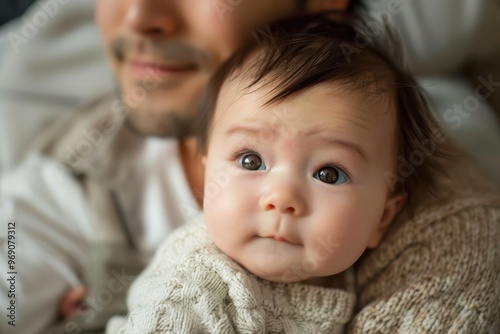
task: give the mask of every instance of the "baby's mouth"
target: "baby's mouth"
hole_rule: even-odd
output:
[[[300,245],[298,243],[291,241],[290,240],[278,235],[270,235],[270,236],[263,237],[265,238],[272,239],[279,242],[284,242],[296,245]]]

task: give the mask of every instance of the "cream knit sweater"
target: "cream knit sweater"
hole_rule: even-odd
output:
[[[200,333],[293,333],[297,334],[314,333],[342,333],[345,324],[351,319],[355,301],[355,297],[352,288],[353,280],[346,275],[347,290],[328,288],[299,283],[274,283],[260,279],[243,268],[220,251],[209,238],[204,224],[198,221],[180,228],[160,246],[151,264],[136,282],[130,292],[137,300],[127,320],[115,318],[108,323],[106,333],[173,333],[177,334]]]
[[[348,326],[348,333],[355,334],[388,333],[458,333],[477,334],[481,333],[500,334],[500,190],[480,177],[482,171],[476,166],[468,166],[462,162],[448,168],[448,177],[442,177],[436,187],[439,200],[427,194],[419,195],[414,217],[409,219],[406,211],[399,217],[378,248],[362,257],[355,266],[358,304],[355,316]]]

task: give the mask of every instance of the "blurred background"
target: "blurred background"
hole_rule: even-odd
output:
[[[57,118],[77,110],[78,105],[86,103],[115,89],[115,84],[103,52],[99,31],[94,23],[94,0],[76,1],[61,0],[27,1],[2,0],[0,7],[0,15],[3,23],[0,27],[0,172],[5,172],[19,164],[31,146],[36,143],[32,141],[42,133],[44,128]]]
[[[7,22],[21,15],[35,0],[3,0],[0,4],[0,26]]]

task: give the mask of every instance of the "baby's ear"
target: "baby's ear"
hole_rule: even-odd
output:
[[[390,196],[387,201],[381,219],[377,228],[374,232],[367,246],[368,249],[373,249],[377,247],[380,243],[383,237],[397,215],[403,207],[406,202],[407,198],[407,192],[400,192]]]
[[[307,0],[307,6],[306,8],[308,13],[315,13],[324,11],[335,10],[346,10],[350,2],[350,0]]]

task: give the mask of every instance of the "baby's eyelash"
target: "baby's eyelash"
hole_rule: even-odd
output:
[[[231,160],[235,160],[241,157],[242,155],[247,154],[253,154],[260,155],[252,149],[244,148],[243,149],[235,151],[232,155],[231,158]]]
[[[342,165],[338,163],[334,163],[332,164],[326,164],[321,167],[320,168],[320,169],[326,167],[334,167],[339,169],[345,174],[349,181],[352,181],[351,173],[349,172],[347,168],[346,168]]]

